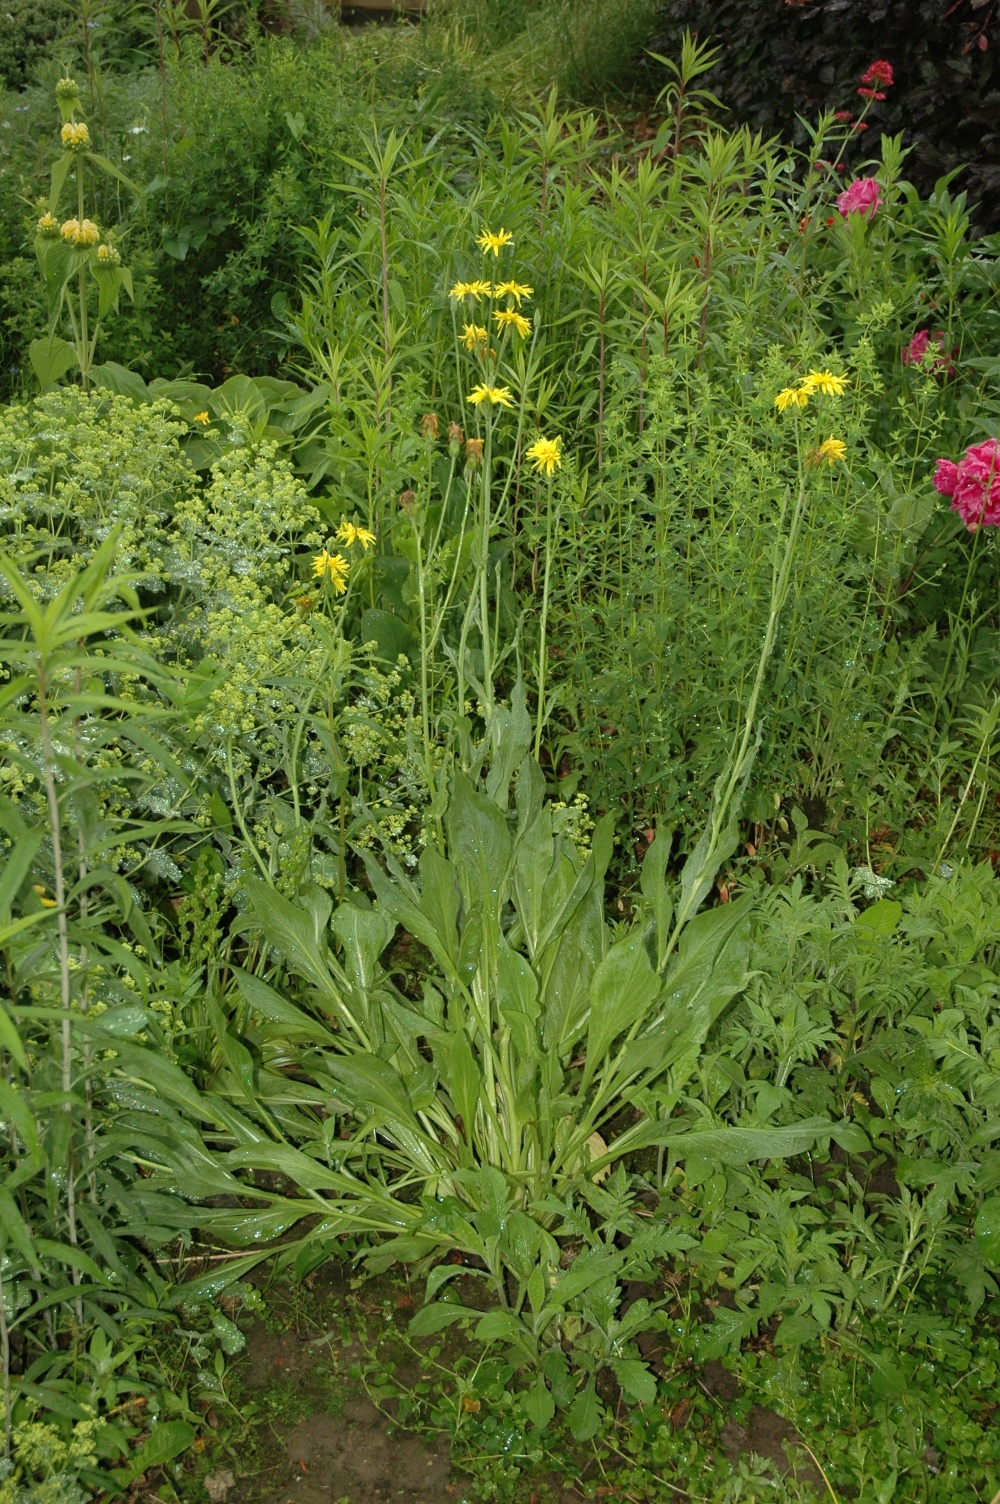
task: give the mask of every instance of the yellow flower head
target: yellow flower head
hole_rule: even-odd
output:
[[[328,575],[332,588],[336,594],[345,594],[350,568],[349,563],[338,553],[332,555],[324,548],[313,562],[313,573],[321,579]]]
[[[97,256],[102,265],[113,266],[120,266],[121,258],[117,248],[112,245],[103,243],[98,247]]]
[[[58,906],[56,900],[45,896],[46,891],[43,885],[37,884],[33,884],[33,890],[39,896],[42,906],[50,908]]]
[[[477,238],[477,243],[485,254],[491,252],[498,258],[501,249],[507,245],[513,245],[513,235],[502,228],[497,232],[491,232],[485,229]]]
[[[531,326],[530,321],[518,312],[510,309],[495,311],[494,317],[501,331],[511,326],[523,338],[530,334]]]
[[[825,459],[831,467],[838,461],[843,461],[846,457],[846,443],[842,440],[830,437],[819,446],[815,453],[814,457],[817,462]]]
[[[367,529],[356,525],[345,519],[340,522],[337,532],[336,537],[346,545],[351,546],[357,543],[366,551],[376,543],[375,535]]]
[[[488,331],[484,327],[471,323],[466,323],[463,328],[461,339],[467,350],[485,349],[488,341]]]
[[[562,458],[561,452],[562,444],[562,438],[558,436],[552,439],[540,438],[526,450],[526,456],[533,461],[536,472],[551,477],[557,469],[561,468]]]
[[[476,279],[470,282],[458,282],[450,289],[449,296],[455,300],[462,300],[467,297],[489,296],[492,290],[492,283],[480,279]]]
[[[209,411],[205,410],[193,416],[193,421],[203,425],[208,425],[210,421]]]
[[[86,218],[81,221],[73,217],[62,224],[61,229],[61,236],[75,246],[82,247],[98,244],[100,238],[100,233],[95,223]]]
[[[520,284],[515,281],[506,281],[493,286],[492,293],[495,298],[506,297],[513,299],[519,309],[522,299],[533,296],[534,288]]]
[[[808,404],[809,392],[801,387],[788,387],[779,392],[775,399],[775,406],[782,412],[791,406],[805,408]]]
[[[39,235],[45,238],[55,238],[59,236],[60,232],[59,222],[48,210],[38,218],[36,227]]]
[[[479,405],[484,402],[488,402],[492,405],[513,408],[512,394],[508,388],[491,386],[480,382],[468,396],[467,400],[474,405]]]
[[[89,129],[85,123],[66,122],[61,128],[61,138],[64,145],[71,150],[86,150],[90,145]]]
[[[827,371],[810,370],[808,374],[801,382],[800,389],[809,395],[816,393],[824,395],[839,396],[843,394],[847,387],[847,379]]]

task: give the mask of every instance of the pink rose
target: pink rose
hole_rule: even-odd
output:
[[[881,204],[880,185],[875,178],[860,178],[854,180],[843,193],[839,195],[836,202],[840,212],[845,218],[852,213],[859,213],[866,217],[872,217]]]
[[[945,459],[938,460],[933,482],[939,493],[952,497],[952,510],[957,511],[970,532],[975,532],[979,526],[1000,526],[1000,442],[991,439],[969,448],[963,458],[957,465]]]
[[[958,465],[944,458],[937,460],[937,465],[933,479],[933,483],[937,491],[944,496],[953,496],[958,480]]]

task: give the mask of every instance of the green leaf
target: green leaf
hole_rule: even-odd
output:
[[[71,154],[66,152],[53,165],[51,176],[48,208],[50,213],[55,214],[58,204],[73,158]]]
[[[594,1382],[592,1379],[585,1388],[578,1393],[567,1414],[567,1420],[571,1433],[576,1441],[582,1443],[594,1436],[601,1427],[601,1408],[597,1398]]]
[[[974,1222],[974,1233],[985,1262],[992,1268],[1000,1268],[1000,1196],[991,1196],[981,1205]]]
[[[610,1364],[624,1393],[641,1405],[648,1406],[655,1401],[657,1389],[656,1380],[645,1362],[633,1359],[612,1360]]]
[[[525,1334],[520,1322],[511,1312],[501,1310],[489,1311],[481,1317],[475,1329],[475,1336],[477,1340],[485,1343],[497,1341],[520,1343],[523,1339]]]
[[[521,1400],[525,1413],[539,1431],[545,1430],[550,1423],[555,1413],[555,1402],[550,1390],[543,1377],[539,1375],[534,1385],[522,1393]]]
[[[873,903],[856,917],[855,926],[867,929],[879,935],[888,936],[896,931],[903,912],[902,904],[895,900],[883,898]]]
[[[410,1336],[431,1336],[462,1319],[470,1319],[480,1314],[474,1310],[458,1305],[443,1302],[426,1306],[416,1313],[409,1323],[408,1330]]]
[[[660,981],[649,962],[639,929],[635,927],[628,936],[614,944],[598,965],[591,981],[589,990],[591,1009],[586,1048],[587,1055],[581,1094],[585,1093],[593,1076],[603,1067],[606,1055],[614,1040],[644,1017],[660,990]]]
[[[258,879],[248,879],[247,886],[253,911],[268,942],[273,945],[290,965],[323,993],[337,995],[326,960],[326,927],[330,906],[327,900],[325,915],[319,910],[310,911],[284,897],[268,884]]]
[[[197,1434],[194,1426],[185,1420],[178,1419],[157,1424],[145,1442],[130,1457],[127,1467],[112,1469],[112,1475],[120,1485],[129,1486],[150,1469],[167,1463],[191,1446]]]
[[[512,844],[506,818],[493,802],[476,791],[470,779],[460,770],[456,768],[452,793],[446,817],[450,858],[455,867],[466,904],[482,908],[485,916],[498,911],[506,883]]]
[[[139,193],[139,187],[117,167],[106,158],[97,153],[89,152],[85,156],[90,162],[99,167],[106,173],[112,176],[129,188],[132,192]]]
[[[33,341],[29,344],[29,358],[42,392],[47,391],[77,363],[77,352],[69,342],[57,336],[51,336]]]

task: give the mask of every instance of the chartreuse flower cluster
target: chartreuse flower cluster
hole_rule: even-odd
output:
[[[817,396],[841,397],[847,389],[846,377],[824,370],[813,369],[795,385],[784,388],[777,394],[774,404],[781,413],[787,410],[803,410],[807,408],[812,398]],[[816,463],[825,461],[831,466],[846,458],[846,445],[844,441],[830,436],[809,457]]]

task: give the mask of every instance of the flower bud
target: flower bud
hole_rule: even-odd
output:
[[[36,227],[38,235],[45,239],[58,239],[60,234],[60,226],[58,221],[50,212],[46,211],[38,218]]]
[[[439,432],[439,421],[437,416],[434,412],[429,412],[424,414],[421,420],[421,430],[422,436],[426,439],[437,439]]]
[[[464,430],[457,422],[451,422],[448,426],[448,430],[449,452],[453,457],[457,456],[464,442]]]
[[[66,76],[58,80],[55,91],[58,100],[79,100],[79,87],[72,77]]]
[[[417,499],[416,494],[412,489],[406,488],[399,497],[399,504],[402,509],[407,512],[412,511]]]
[[[465,444],[465,456],[467,465],[471,468],[477,468],[482,462],[483,458],[484,440],[480,438],[469,438]]]

